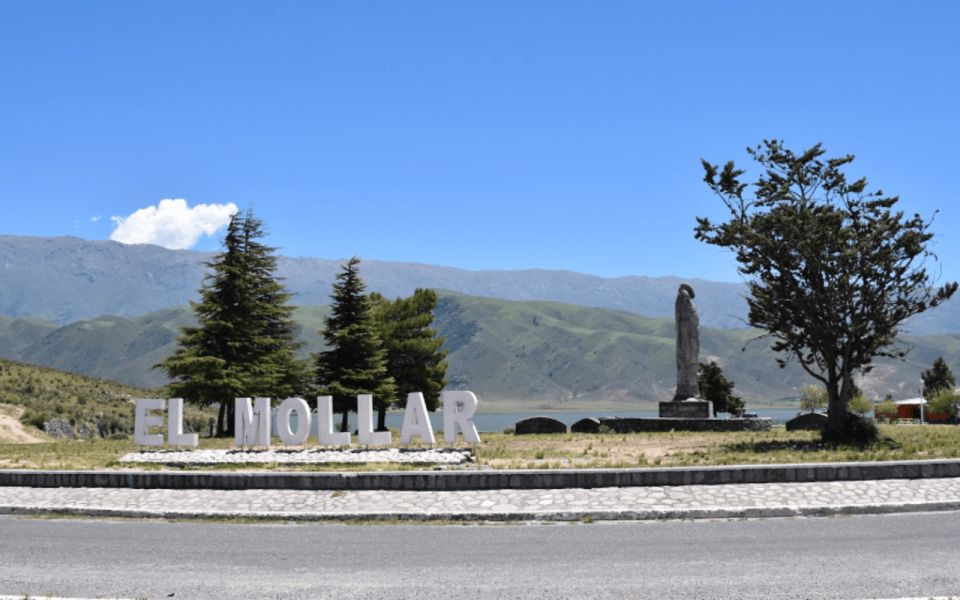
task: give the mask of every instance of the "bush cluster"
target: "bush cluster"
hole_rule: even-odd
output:
[[[6,361],[0,361],[0,401],[25,407],[20,419],[23,423],[42,430],[45,423],[55,419],[65,420],[75,427],[85,424],[96,430],[99,436],[129,435],[133,429],[134,409],[131,398],[149,396],[151,392],[110,382],[65,373],[39,367]]]

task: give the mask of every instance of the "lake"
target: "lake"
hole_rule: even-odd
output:
[[[567,411],[559,412],[555,411],[484,413],[481,406],[473,420],[479,432],[499,432],[512,427],[519,421],[534,416],[547,416],[564,422],[568,427],[582,418],[595,417],[647,418],[658,417],[657,410],[639,411]],[[782,423],[797,415],[799,409],[762,408],[753,410],[760,417],[769,417],[776,423]],[[403,411],[391,411],[387,413],[386,422],[388,428],[399,430],[403,422]],[[436,412],[429,415],[435,432],[443,429],[443,416],[441,412]],[[356,430],[356,414],[351,413],[349,421],[351,431]],[[317,420],[314,418],[311,435],[316,436]],[[340,415],[334,414],[335,427],[340,424]],[[296,415],[292,416],[291,422],[295,427]],[[278,431],[273,422],[273,431]]]

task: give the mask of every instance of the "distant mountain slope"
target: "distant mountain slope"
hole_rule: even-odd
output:
[[[453,387],[473,389],[487,400],[531,408],[580,409],[600,404],[634,408],[671,397],[675,383],[673,320],[645,318],[625,312],[538,301],[520,302],[442,293],[437,312],[437,327],[449,352],[448,377]],[[188,308],[173,308],[132,319],[104,317],[59,327],[34,321],[0,320],[0,356],[146,387],[156,387],[166,382],[163,373],[150,367],[174,351],[177,329],[193,319]],[[797,366],[778,370],[764,341],[748,342],[758,334],[754,330],[701,329],[701,360],[717,360],[748,402],[773,402],[797,396],[800,385],[812,382]],[[889,392],[900,398],[914,395],[919,373],[942,354],[955,370],[960,362],[960,336],[933,336],[908,339],[915,347],[907,362],[882,361],[861,385],[877,397]],[[327,307],[311,306],[297,308],[298,337],[306,342],[305,353],[323,348],[319,333]]]
[[[0,235],[0,315],[12,317],[36,317],[63,324],[104,315],[135,317],[172,306],[181,306],[196,298],[210,254],[187,251],[175,251],[148,245],[126,245],[108,241],[88,241],[70,237],[45,238]],[[565,271],[530,270],[512,271],[475,271],[419,264],[364,260],[361,270],[370,290],[392,297],[410,294],[417,286],[512,300],[545,300],[622,310],[646,316],[671,317],[677,287],[681,280],[674,277],[640,277],[604,278]],[[281,257],[278,270],[300,305],[315,305],[328,303],[331,286],[343,260]],[[701,319],[704,325],[725,328],[740,327],[745,310],[741,285],[689,279],[698,293]]]
[[[188,251],[175,251],[149,245],[126,245],[108,241],[89,241],[71,237],[44,238],[0,235],[0,317],[35,317],[61,324],[108,315],[137,317],[172,306],[184,306],[197,297],[211,254]],[[677,287],[682,280],[691,284],[697,292],[697,306],[703,326],[726,329],[743,327],[747,309],[742,285],[694,279],[636,276],[605,278],[573,272],[532,269],[511,271],[494,270],[474,271],[432,265],[364,260],[360,268],[370,290],[392,297],[410,295],[417,286],[508,300],[542,300],[625,311],[644,316],[672,318]],[[331,286],[343,260],[280,257],[278,270],[300,305],[328,304]],[[927,335],[960,332],[960,299],[916,317],[911,323],[912,333]]]

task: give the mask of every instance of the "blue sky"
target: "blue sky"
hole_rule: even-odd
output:
[[[541,268],[573,270],[609,276],[644,274],[738,280],[730,255],[692,240],[695,216],[723,217],[720,203],[704,186],[699,159],[746,162],[745,147],[774,136],[799,149],[822,140],[831,154],[857,154],[851,173],[902,197],[902,209],[927,215],[940,210],[934,228],[944,278],[960,278],[954,148],[960,136],[960,4],[948,2],[671,2],[559,1],[207,2],[203,1],[61,2],[0,0],[0,233],[109,239],[123,219],[141,236],[170,244],[170,236],[150,238],[158,215],[193,232],[178,244],[215,249],[218,237],[200,234],[222,218],[222,206],[187,212],[197,205],[251,206],[271,230],[269,240],[285,254],[411,261],[471,268]],[[133,214],[165,199],[186,199],[181,211]]]

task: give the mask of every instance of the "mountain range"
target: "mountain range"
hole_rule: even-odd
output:
[[[671,396],[675,385],[674,327],[671,319],[653,319],[618,311],[539,301],[510,301],[441,292],[436,314],[436,326],[448,352],[448,378],[452,387],[470,389],[503,408],[588,409],[599,406],[637,409]],[[0,317],[0,357],[151,388],[168,382],[162,371],[151,368],[174,351],[178,329],[194,321],[189,307],[176,307],[133,318],[110,316],[60,325],[41,320]],[[736,391],[750,403],[775,404],[797,398],[800,386],[812,381],[795,365],[779,370],[764,340],[755,340],[761,332],[747,329],[726,330],[701,328],[701,361],[716,360],[736,383]],[[952,365],[960,361],[960,336],[929,336],[904,339],[913,349],[906,361],[881,361],[861,385],[874,398],[890,393],[899,398],[915,395],[920,372],[941,355]],[[305,343],[304,355],[324,348],[319,332],[329,308],[321,305],[296,308],[297,337]]]
[[[109,241],[90,241],[72,237],[45,238],[0,235],[0,315],[12,317],[37,317],[60,324],[107,315],[134,317],[195,300],[213,254],[143,245],[127,245]],[[703,297],[712,299],[700,307],[701,320],[708,326],[730,328],[742,326],[746,308],[742,285],[672,277],[640,277],[605,278],[573,272],[531,269],[511,271],[475,271],[423,264],[362,260],[361,273],[370,289],[389,297],[409,296],[417,287],[512,300],[545,300],[585,306],[617,309],[653,317],[671,317],[678,284],[687,280]],[[299,306],[328,304],[332,283],[344,260],[279,256],[277,271]]]
[[[693,284],[702,327],[701,359],[717,360],[747,401],[768,403],[797,396],[799,386],[812,381],[795,366],[778,370],[764,341],[749,342],[760,333],[743,327],[746,308],[744,285],[673,277],[634,277],[606,278],[564,271],[475,271],[426,265],[368,260],[360,264],[369,289],[391,297],[407,295],[419,286],[441,290],[436,325],[449,353],[449,379],[455,387],[468,387],[502,404],[574,409],[589,407],[599,402],[633,407],[671,397],[674,384],[673,302],[681,281]],[[193,321],[187,304],[196,298],[212,254],[80,239],[0,236],[0,356],[144,387],[156,387],[167,382],[162,372],[151,368],[172,352],[179,328]],[[954,366],[960,359],[960,336],[936,335],[960,330],[960,313],[954,300],[913,320],[907,344],[915,347],[907,362],[880,361],[861,386],[873,395],[915,396],[919,373],[941,354]],[[296,317],[306,352],[317,351],[331,286],[342,260],[279,257],[279,273],[295,296]]]
[[[154,245],[127,245],[109,241],[90,241],[72,237],[32,237],[0,235],[0,317],[35,317],[61,324],[108,315],[135,317],[195,300],[213,254],[182,250],[170,250]],[[681,282],[691,284],[697,294],[697,306],[702,326],[726,329],[745,327],[747,306],[745,285],[692,278],[631,276],[608,278],[574,272],[536,269],[518,270],[469,270],[425,264],[363,260],[360,271],[370,289],[389,297],[407,296],[419,287],[508,300],[544,300],[584,306],[620,310],[644,316],[672,318],[677,289]],[[332,283],[344,260],[279,256],[278,272],[299,305],[320,305],[328,303]],[[918,336],[960,332],[960,300],[954,299],[909,321],[907,331]]]

